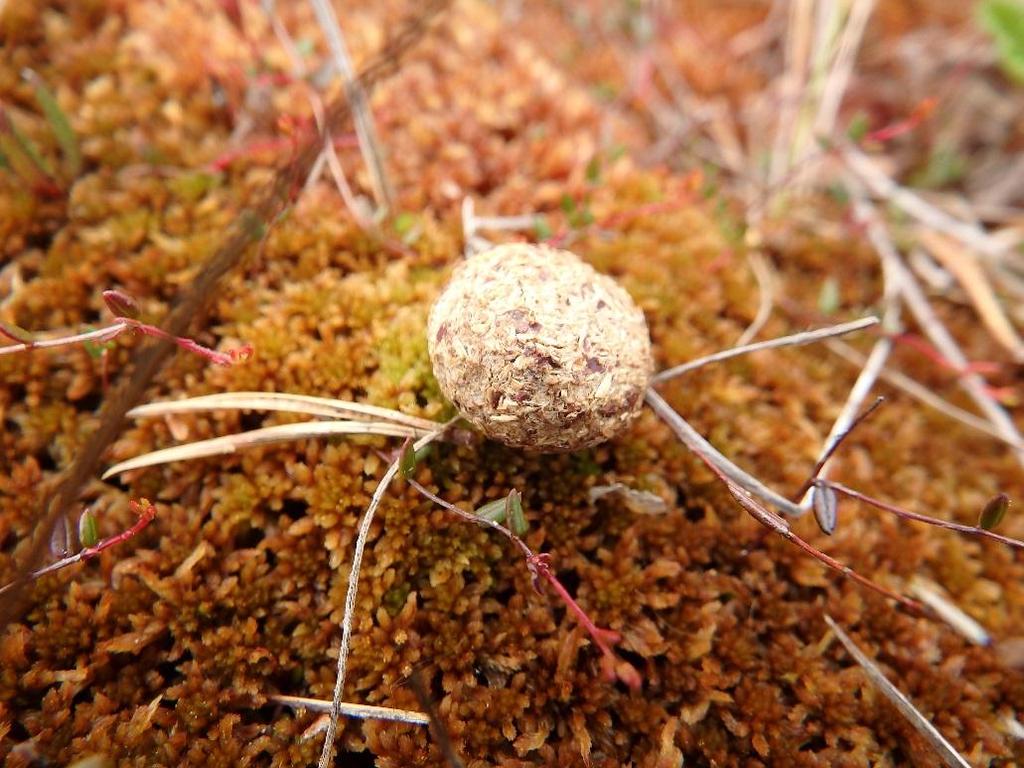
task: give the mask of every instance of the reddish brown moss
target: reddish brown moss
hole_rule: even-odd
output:
[[[361,590],[347,699],[416,708],[404,679],[420,667],[459,751],[471,765],[676,765],[679,761],[725,765],[853,765],[929,754],[840,651],[824,641],[823,609],[846,625],[973,762],[1015,756],[997,717],[1024,708],[1024,683],[991,650],[969,647],[944,626],[912,618],[823,570],[737,510],[713,477],[648,412],[621,439],[580,454],[542,459],[489,443],[438,447],[417,476],[452,501],[474,506],[519,487],[530,519],[529,544],[552,554],[555,569],[598,623],[623,633],[623,648],[645,677],[642,696],[603,681],[594,649],[557,601],[533,593],[522,559],[500,540],[434,509],[408,488],[392,488],[374,527]],[[638,171],[626,157],[604,166],[600,184],[587,184],[586,167],[599,144],[602,108],[524,34],[510,34],[484,6],[459,6],[374,101],[400,202],[423,229],[404,257],[353,226],[328,185],[315,186],[271,233],[261,256],[223,287],[201,342],[254,342],[256,359],[225,370],[179,355],[158,380],[153,399],[248,388],[355,398],[438,419],[448,414],[429,371],[423,332],[428,307],[460,248],[456,205],[469,193],[486,212],[547,211],[556,225],[561,196],[586,197],[597,221],[661,201],[661,212],[571,234],[574,250],[623,283],[646,311],[660,364],[678,362],[731,344],[756,311],[757,291],[712,202],[695,200],[691,180]],[[353,529],[383,469],[379,440],[315,441],[138,473],[121,489],[97,482],[86,489],[106,536],[131,524],[125,497],[153,497],[161,516],[134,542],[35,585],[31,610],[0,634],[0,754],[32,738],[46,759],[63,765],[88,752],[106,753],[123,765],[290,765],[313,762],[319,744],[300,738],[313,719],[265,704],[268,692],[329,697]],[[55,87],[82,137],[88,168],[63,206],[44,216],[31,200],[0,192],[12,237],[1,236],[27,282],[3,310],[38,331],[98,321],[103,287],[123,286],[157,319],[267,173],[245,158],[216,178],[197,170],[227,147],[233,116],[210,106],[216,77],[237,105],[250,52],[211,3],[139,3],[98,12],[7,3],[13,29],[0,74],[31,64]],[[854,374],[814,348],[738,360],[664,386],[666,397],[721,448],[782,489],[799,486]],[[0,543],[5,581],[36,519],[41,486],[68,463],[102,396],[98,363],[80,350],[0,358]],[[1006,451],[896,396],[845,449],[839,469],[849,483],[939,515],[968,520],[995,490],[1020,491],[1019,472]],[[797,530],[869,575],[897,583],[926,571],[1003,638],[1024,633],[1024,571],[1012,552],[899,523],[847,505],[837,535],[827,540],[802,521]],[[840,278],[843,312],[858,315],[876,299],[878,275],[872,258],[847,232],[830,239],[766,227],[792,304],[812,308],[825,274]],[[156,447],[283,421],[283,417],[229,413],[140,422],[123,432],[111,461]],[[442,757],[421,728],[349,721],[340,738],[345,751],[369,750],[381,766],[439,765]],[[588,490],[611,481],[655,490],[673,503],[664,516],[639,516],[613,496],[591,504]],[[378,44],[381,13],[367,11],[351,19],[351,43],[359,57]],[[897,363],[949,395],[952,380],[904,350]],[[958,309],[948,317],[979,358],[998,355]],[[281,86],[275,109],[304,112],[300,89]],[[28,102],[22,85],[0,75],[0,97]],[[293,10],[296,36],[317,37],[307,10]],[[124,340],[110,358],[113,371],[122,373],[134,340]],[[277,58],[264,23],[252,18],[247,28]],[[195,30],[183,50],[169,29]],[[751,87],[742,71],[728,88]],[[809,200],[825,219],[837,211]]]

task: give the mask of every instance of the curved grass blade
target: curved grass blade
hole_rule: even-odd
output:
[[[198,441],[155,451],[121,462],[108,469],[103,475],[103,479],[131,470],[179,461],[212,456],[230,454],[248,448],[308,438],[335,435],[374,435],[400,437],[420,437],[424,432],[407,426],[375,422],[349,421],[326,421],[279,425],[252,430],[243,433]]]
[[[201,396],[178,400],[149,403],[133,408],[127,415],[135,418],[232,409],[241,409],[300,413],[320,417],[383,421],[407,426],[424,432],[436,429],[440,424],[430,420],[408,415],[396,410],[350,401],[296,394],[253,392],[245,391]]]

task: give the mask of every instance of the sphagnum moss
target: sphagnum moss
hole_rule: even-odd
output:
[[[375,587],[363,592],[354,660],[353,692],[364,700],[416,707],[402,680],[410,664],[424,664],[444,718],[466,760],[503,765],[575,765],[672,764],[678,749],[689,763],[861,765],[906,757],[907,732],[821,644],[821,606],[852,626],[900,676],[908,691],[978,763],[1013,755],[993,713],[1024,709],[1020,680],[986,649],[970,648],[941,626],[912,619],[845,583],[810,578],[802,556],[732,510],[723,491],[649,414],[621,437],[591,452],[594,470],[581,473],[578,455],[541,459],[495,445],[444,447],[418,471],[451,499],[476,504],[514,486],[524,489],[532,532],[608,625],[621,629],[647,680],[644,697],[632,697],[598,679],[594,657],[563,616],[532,595],[522,564],[477,530],[453,523],[408,490],[392,494],[374,542],[366,583],[410,585],[400,622],[391,622]],[[66,765],[87,752],[106,752],[125,765],[296,764],[313,760],[318,746],[298,739],[311,720],[256,706],[267,691],[328,693],[333,670],[323,654],[335,641],[342,586],[321,543],[327,537],[338,564],[347,562],[353,524],[379,474],[364,446],[309,443],[292,449],[151,471],[131,481],[130,493],[156,496],[162,514],[134,551],[111,554],[76,575],[78,586],[56,576],[36,586],[34,608],[0,637],[4,754],[29,739],[48,760]],[[44,25],[36,5],[7,4],[33,16],[10,49],[53,82],[79,84],[130,60],[123,94],[97,88],[87,102],[115,131],[90,116],[82,128],[88,162],[104,182],[88,195],[89,221],[50,219],[51,243],[28,218],[14,217],[15,238],[48,252],[48,274],[38,273],[38,253],[16,251],[27,281],[12,307],[37,330],[93,321],[102,289],[118,283],[151,303],[156,317],[203,250],[196,239],[188,261],[137,243],[138,229],[112,226],[126,204],[163,212],[166,199],[137,162],[149,141],[197,166],[222,148],[230,126],[192,108],[208,87],[188,59],[159,44],[112,56],[127,28],[143,39],[167,19],[154,4],[128,12],[84,12]],[[581,178],[600,112],[569,79],[522,39],[506,34],[487,8],[466,5],[453,14],[448,29],[381,99],[392,110],[385,136],[408,207],[435,206],[443,223],[406,257],[411,268],[435,269],[455,251],[451,207],[465,191],[486,195],[494,211],[543,210]],[[393,278],[357,231],[321,223],[338,220],[337,203],[318,189],[271,241],[252,282],[233,280],[220,297],[212,326],[220,336],[249,341],[255,316],[281,345],[281,356],[253,367],[211,371],[183,358],[169,368],[154,397],[245,388],[348,395],[436,417],[374,366],[374,345],[396,330],[371,318],[397,316],[396,298],[372,287]],[[731,344],[757,303],[750,280],[722,265],[723,242],[701,205],[631,223],[611,238],[587,238],[575,248],[627,285],[647,313],[659,363],[678,362]],[[665,389],[670,401],[748,467],[796,488],[814,443],[846,384],[814,354],[792,352],[709,370]],[[966,488],[982,499],[1017,482],[1005,453],[897,400],[865,429],[845,462],[849,480],[904,501],[917,494],[936,510],[953,515]],[[831,545],[849,561],[900,577],[922,568],[953,575],[958,599],[1007,636],[1024,625],[1021,564],[997,547],[953,544],[864,515],[846,515]],[[3,373],[0,526],[5,555],[16,551],[32,528],[38,485],[68,458],[49,448],[52,430],[23,418],[34,408],[63,404],[72,377],[63,357],[34,354],[24,368]],[[370,748],[380,765],[437,765],[440,758],[410,726],[347,724],[345,750]],[[648,474],[666,479],[680,503],[665,517],[636,516],[613,499],[589,504],[587,490],[613,472],[625,483]],[[336,288],[369,322],[297,321],[300,307],[284,313],[281,285]],[[233,171],[189,211],[187,227],[215,233],[246,193],[244,171]],[[844,244],[818,241],[780,261],[791,277],[826,254],[845,285],[864,286],[863,261]],[[621,166],[593,205],[619,211],[672,182]],[[173,96],[201,132],[154,124],[124,106],[149,87],[154,106]],[[163,423],[143,423],[127,432],[115,453],[126,457],[173,439]],[[240,427],[238,415],[168,420],[174,433],[223,434]],[[433,564],[461,548],[470,555],[458,575],[431,582]],[[189,7],[174,6],[174,27],[225,32]],[[484,618],[468,637],[447,610],[461,601]],[[69,431],[87,426],[101,393],[98,374]],[[327,382],[317,355],[344,359],[345,381]],[[115,504],[100,523],[105,534],[128,526],[127,510]],[[439,282],[415,297],[421,324]],[[121,496],[99,482],[88,493],[112,500]],[[563,141],[516,132],[527,123]],[[215,552],[189,561],[204,541],[215,542]],[[243,490],[232,479],[242,475],[262,481]],[[712,279],[680,280],[684,266]],[[438,160],[437,147],[454,142],[458,151]],[[138,190],[120,202],[102,191]],[[174,80],[187,72],[189,93]],[[383,659],[380,643],[398,650]],[[494,77],[478,77],[484,61]]]

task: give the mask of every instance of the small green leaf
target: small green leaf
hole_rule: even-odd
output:
[[[508,510],[508,497],[502,498],[489,502],[476,509],[474,512],[477,516],[499,524],[504,524]]]
[[[391,223],[402,242],[408,246],[415,244],[420,238],[423,231],[423,226],[420,221],[420,217],[413,213],[406,211],[397,215]]]
[[[30,69],[24,69],[23,74],[24,79],[33,87],[36,99],[50,125],[64,158],[64,166],[70,178],[75,178],[80,174],[82,166],[82,159],[78,139],[65,112],[60,107],[55,96],[39,75]]]
[[[397,215],[393,222],[393,227],[397,234],[403,236],[410,232],[417,222],[417,216],[410,212],[402,212]]]
[[[576,209],[577,205],[574,198],[567,194],[564,193],[560,201],[560,206],[564,213],[571,215]]]
[[[523,511],[521,493],[517,490],[513,489],[506,498],[506,514],[510,529],[518,536],[524,536],[528,529],[526,520]]]
[[[985,0],[978,7],[978,20],[981,25],[993,38],[1001,66],[1007,75],[1018,82],[1024,83],[1024,4],[1018,0]]]
[[[1000,493],[988,501],[979,516],[978,527],[987,530],[993,530],[1004,518],[1008,510],[1010,501],[1008,496],[1004,493]]]
[[[953,148],[937,146],[930,154],[924,167],[912,174],[910,182],[913,186],[929,189],[938,189],[956,184],[965,175],[968,166],[966,159]]]
[[[840,293],[838,281],[834,276],[828,276],[822,284],[818,298],[818,308],[822,315],[832,315],[838,310],[840,302]]]
[[[605,81],[595,83],[592,87],[592,93],[597,100],[603,102],[612,102],[618,97],[619,93],[618,87],[614,83]]]
[[[402,477],[406,479],[411,478],[415,471],[417,463],[416,453],[413,448],[411,441],[407,441],[403,448],[399,463],[399,471]]]
[[[588,183],[592,184],[596,184],[600,181],[601,173],[601,161],[599,156],[594,156],[588,163],[585,170],[585,176]]]
[[[544,241],[550,239],[553,233],[550,226],[547,221],[546,217],[542,216],[536,216],[533,223],[535,235],[539,241]]]
[[[851,119],[847,127],[847,135],[850,140],[855,143],[860,143],[868,133],[869,127],[869,121],[866,113],[858,111]]]
[[[99,539],[97,522],[94,514],[87,508],[81,515],[78,522],[78,535],[80,543],[84,547],[91,547],[95,545]]]
[[[34,335],[30,332],[13,323],[0,321],[0,336],[24,344],[31,344],[34,340]]]
[[[0,152],[4,156],[6,164],[16,175],[31,187],[41,189],[53,186],[52,175],[49,166],[30,139],[21,132],[9,118],[1,103],[0,105]]]
[[[849,191],[846,186],[839,182],[835,182],[827,186],[825,190],[826,194],[834,201],[838,204],[844,206],[848,205],[850,198]]]
[[[250,241],[257,242],[263,238],[266,233],[266,224],[254,210],[250,209],[245,209],[240,212],[238,219],[239,225]]]
[[[99,342],[91,341],[86,341],[82,342],[82,346],[92,359],[97,360],[102,359],[105,352],[116,347],[114,340],[108,340]],[[86,332],[96,330],[94,327],[88,326],[85,328]]]
[[[195,171],[171,178],[167,182],[168,187],[173,191],[176,196],[187,202],[193,203],[198,201],[210,191],[218,187],[222,182],[223,178],[221,174],[202,171]]]

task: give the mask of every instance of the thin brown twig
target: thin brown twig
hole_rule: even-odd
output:
[[[341,622],[342,636],[340,643],[335,683],[332,700],[333,704],[327,724],[325,739],[319,762],[319,768],[326,768],[331,761],[347,671],[347,663],[350,650],[361,565],[372,522],[385,493],[399,470],[401,459],[396,459],[388,467],[377,486],[359,525],[347,582],[343,617]],[[413,450],[419,450],[440,437],[453,422],[449,422],[414,443]]]
[[[822,470],[833,454],[852,432],[870,416],[884,402],[884,398],[879,397],[868,408],[852,419],[842,432],[838,434],[835,440],[830,442],[827,448],[818,459],[809,477],[795,495],[800,498],[809,491],[817,483],[824,479]]]
[[[927,615],[925,606],[912,599],[893,591],[862,575],[853,569],[813,546],[792,531],[786,521],[777,514],[773,513],[758,502],[744,489],[735,483],[712,462],[706,457],[699,453],[697,455],[726,486],[733,498],[756,520],[797,546],[805,552],[842,575],[900,604],[913,613],[919,615]]]
[[[897,505],[875,498],[835,481],[824,481],[826,485],[839,493],[858,500],[877,508],[891,513],[903,519],[925,523],[930,525],[984,538],[1020,549],[1024,549],[1024,542],[977,526],[962,524],[944,520],[905,509]]]

